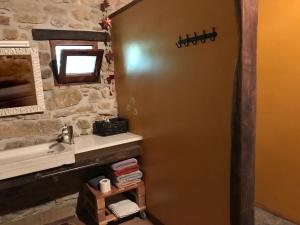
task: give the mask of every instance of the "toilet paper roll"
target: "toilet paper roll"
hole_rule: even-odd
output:
[[[109,179],[103,179],[99,182],[100,190],[102,193],[106,193],[111,191],[111,183]]]

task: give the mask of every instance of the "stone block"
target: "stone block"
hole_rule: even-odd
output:
[[[7,15],[9,14],[11,10],[9,8],[1,7],[0,10],[0,15],[4,15],[2,16]]]
[[[75,3],[73,2],[77,0],[51,0],[52,2],[57,4],[66,3]]]
[[[22,23],[37,24],[41,24],[46,23],[47,19],[48,18],[44,15],[39,13],[18,13],[17,15],[16,13],[14,17],[17,22]]]
[[[52,77],[52,70],[49,68],[43,68],[41,71],[41,73],[42,79],[46,79]]]
[[[54,112],[53,115],[54,118],[58,118],[67,117],[73,115],[75,112],[75,110],[71,109],[73,110],[69,109],[65,109],[63,110],[59,110]]]
[[[18,30],[16,29],[3,29],[3,35],[6,40],[16,40],[18,37]]]
[[[100,91],[103,98],[109,98],[110,94],[110,92],[109,88],[104,88]]]
[[[18,120],[16,121],[4,121],[0,122],[1,129],[0,132],[0,140],[6,139],[9,138],[21,137],[32,136],[41,136],[59,134],[60,130],[63,125],[61,121],[59,120],[36,120],[38,121],[32,120]]]
[[[40,51],[41,50],[49,50],[50,48],[49,41],[39,41],[38,46]]]
[[[51,60],[50,58],[50,54],[47,52],[39,52],[39,57],[41,66],[42,65],[49,65]]]
[[[0,16],[0,25],[9,25],[10,23],[10,18],[6,16]]]
[[[100,103],[99,102],[98,108],[101,109],[110,109],[112,106],[111,102],[107,101],[104,102],[104,101]]]
[[[70,28],[77,29],[83,29],[84,27],[84,25],[80,23],[72,23],[68,25]]]
[[[101,99],[99,92],[95,90],[94,90],[90,91],[90,93],[88,99],[89,103],[96,103],[100,101]]]
[[[54,5],[48,4],[43,8],[46,13],[48,14],[61,15],[65,15],[67,14],[67,10],[58,6]]]
[[[43,82],[43,90],[46,91],[53,90],[54,88],[54,83],[53,79],[49,78],[50,79],[44,79]]]
[[[77,114],[78,113],[82,113],[80,114],[85,113],[86,113],[90,112],[95,113],[96,111],[94,106],[90,105],[85,105],[87,106],[81,106],[76,109]]]
[[[80,21],[86,21],[90,20],[91,15],[89,10],[88,10],[84,8],[79,8],[73,11],[72,12],[73,17],[77,20]]]
[[[24,120],[38,120],[45,119],[49,119],[51,116],[50,112],[43,112],[45,113],[41,113],[29,114],[24,116]]]
[[[56,16],[55,16],[51,19],[50,24],[55,27],[57,28],[61,28],[65,26],[68,22],[68,21],[65,17],[58,15]]]
[[[46,100],[46,105],[47,109],[52,110],[56,109],[60,109],[76,105],[80,102],[82,98],[81,94],[79,90],[74,88],[69,88],[65,89],[55,89],[52,93],[49,99]]]
[[[29,39],[27,35],[28,34],[23,33],[21,34],[20,35],[19,40],[26,41],[30,40]]]
[[[18,25],[18,29],[27,30],[25,31],[30,31],[35,27],[33,25]]]
[[[82,129],[87,129],[91,128],[91,125],[89,121],[84,119],[80,119],[79,121],[78,119],[77,126]]]

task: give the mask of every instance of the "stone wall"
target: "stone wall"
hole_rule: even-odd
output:
[[[0,118],[0,151],[47,142],[55,139],[60,132],[63,124],[70,124],[74,126],[76,136],[91,134],[92,130],[92,124],[95,119],[102,119],[102,114],[108,114],[117,115],[117,105],[115,93],[114,82],[107,84],[106,79],[109,75],[114,74],[114,64],[108,64],[104,58],[101,73],[101,83],[64,86],[59,87],[54,85],[53,74],[49,66],[50,60],[50,47],[48,41],[32,41],[31,29],[35,28],[48,29],[62,29],[96,31],[102,31],[98,23],[103,14],[100,10],[100,4],[101,0],[0,0],[0,40],[28,40],[31,46],[39,48],[41,68],[46,107],[46,112],[40,113]],[[60,198],[33,208],[30,208],[0,216],[0,224],[6,224],[10,221],[20,220],[30,215],[55,208],[61,205],[73,205],[76,200],[73,195],[70,197]],[[112,6],[110,10],[113,11],[125,5],[130,0],[117,0],[110,1]],[[99,48],[104,48],[103,43],[99,43]]]
[[[53,75],[49,64],[51,59],[49,41],[33,41],[31,31],[32,28],[53,29],[86,30],[89,31],[101,31],[101,27],[98,24],[103,15],[100,9],[101,0],[0,0],[0,40],[26,40],[30,41],[31,46],[39,48],[41,68],[46,107],[46,111],[42,114],[22,115],[12,117],[0,118],[0,150],[30,145],[50,141],[56,138],[61,128],[65,124],[71,124],[75,127],[75,136],[91,134],[92,130],[92,124],[95,119],[101,119],[101,114],[110,114],[117,115],[117,105],[115,96],[114,81],[109,85],[106,80],[109,75],[114,74],[114,68],[113,64],[108,64],[104,57],[101,72],[101,83],[56,87],[54,84]],[[117,1],[111,1],[111,12],[129,2],[128,0],[119,0]],[[99,42],[99,47],[104,49],[104,44]]]
[[[49,224],[62,219],[73,216],[76,212],[77,203],[78,197],[78,193],[58,198],[56,199],[37,206],[21,210],[16,211],[2,216],[0,216],[0,224],[11,225],[36,225]]]

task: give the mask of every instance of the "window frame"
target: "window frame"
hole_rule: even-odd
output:
[[[100,70],[101,68],[104,51],[105,50],[62,50],[61,57],[60,74],[58,78],[59,83],[64,84],[68,84],[88,82],[95,82],[99,81],[100,75]],[[67,57],[70,56],[96,56],[95,68],[94,72],[90,73],[85,73],[78,75],[67,76],[66,72],[67,62]]]
[[[98,42],[96,41],[76,40],[49,40],[50,44],[51,54],[51,60],[52,68],[54,76],[55,85],[59,85],[76,84],[85,83],[100,82],[100,72],[102,64],[102,57],[100,63],[95,66],[99,67],[98,74],[94,74],[93,79],[90,78],[90,76],[78,74],[78,76],[76,76],[76,79],[61,79],[60,76],[61,76],[60,71],[58,71],[57,65],[56,50],[56,46],[92,46],[92,48],[90,51],[100,50],[98,48]],[[84,51],[88,51],[90,50],[86,50]]]

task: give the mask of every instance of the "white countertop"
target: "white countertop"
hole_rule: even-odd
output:
[[[72,147],[74,150],[75,154],[77,154],[91,151],[109,147],[134,142],[142,140],[143,138],[142,136],[131,133],[123,133],[121,134],[120,134],[104,137],[96,135],[89,135],[77,137],[74,139],[75,143]]]
[[[110,147],[124,144],[139,141],[143,139],[142,136],[131,133],[124,133],[105,137],[94,135],[87,135],[74,138],[75,144],[71,145],[63,143],[59,143],[55,142],[13,149],[0,152],[0,180],[40,171],[65,165],[75,163],[75,154],[77,154]]]
[[[19,148],[9,150],[0,152],[0,180],[6,179],[18,176],[40,171],[49,169],[69,164],[75,164],[75,155],[72,147],[59,143],[46,143],[37,145]]]

